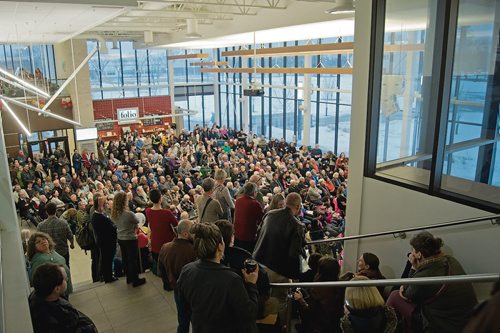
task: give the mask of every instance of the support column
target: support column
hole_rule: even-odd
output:
[[[0,210],[2,213],[0,216],[0,237],[1,255],[0,259],[1,271],[0,290],[2,302],[0,306],[0,320],[3,320],[0,324],[1,331],[6,332],[33,332],[28,303],[28,297],[30,292],[25,263],[25,259],[21,244],[19,223],[12,195],[6,148],[3,132],[3,127],[0,112]]]
[[[249,97],[242,94],[241,98],[242,100],[242,118],[243,128],[242,128],[245,133],[248,133],[250,128],[249,125],[250,110],[249,101]],[[242,76],[242,90],[251,88],[250,87],[249,80],[249,74],[247,73],[243,73]],[[243,57],[244,64],[243,62],[242,67],[247,68],[248,68],[248,59],[244,58]]]
[[[171,106],[171,111],[172,113],[176,113],[175,101],[175,89],[174,68],[173,61],[169,61],[167,56],[168,72],[168,77],[169,91]],[[177,135],[183,131],[184,127],[184,116],[177,116],[172,118],[172,122],[176,123],[177,128],[176,133]],[[168,56],[172,55],[172,50],[168,50]]]
[[[302,105],[303,119],[303,138],[302,142],[304,146],[310,146],[310,137],[311,105],[311,74],[304,74],[304,90],[303,94],[304,101]],[[304,68],[311,68],[311,56],[304,56]]]
[[[71,98],[73,106],[73,119],[81,123],[83,127],[95,127],[94,119],[93,104],[90,81],[89,66],[85,65],[67,87],[66,90]],[[87,41],[79,39],[77,40],[71,40],[54,45],[54,52],[55,56],[56,70],[59,79],[63,79],[68,78],[89,53],[87,49]],[[73,148],[77,148],[80,152],[85,149],[91,151],[97,152],[95,140],[76,142],[76,147],[70,147],[71,155],[73,152]],[[63,92],[61,95],[68,95]],[[70,138],[71,143],[74,138]]]

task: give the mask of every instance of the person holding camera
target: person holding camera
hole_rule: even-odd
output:
[[[259,269],[257,265],[254,272],[248,274],[246,270],[242,270],[243,279],[228,267],[220,263],[224,254],[225,246],[220,229],[214,223],[198,223],[193,225],[190,231],[194,236],[194,250],[199,260],[185,265],[177,282],[180,299],[186,305],[186,310],[191,311],[192,333],[215,332],[256,332],[256,321],[258,310],[258,291],[256,285]]]
[[[300,309],[301,323],[298,328],[298,333],[335,333],[340,332],[340,319],[343,314],[344,290],[341,288],[334,288],[321,287],[317,288],[312,288],[309,292],[298,288],[294,291],[292,296],[300,305]],[[330,282],[339,280],[340,267],[338,261],[330,256],[323,256],[318,263],[318,270],[314,278],[314,282]]]

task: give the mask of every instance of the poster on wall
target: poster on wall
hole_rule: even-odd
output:
[[[131,108],[121,108],[117,109],[117,117],[118,123],[119,125],[124,124],[129,124],[138,122],[139,114],[139,110],[136,106]]]

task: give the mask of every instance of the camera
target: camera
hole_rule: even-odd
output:
[[[247,274],[254,272],[257,268],[257,264],[258,265],[256,261],[252,259],[246,259],[244,262],[244,266]]]

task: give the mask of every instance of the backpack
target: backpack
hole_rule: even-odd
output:
[[[95,248],[96,244],[93,231],[90,222],[86,222],[79,226],[76,232],[76,240],[82,250],[91,250]]]

